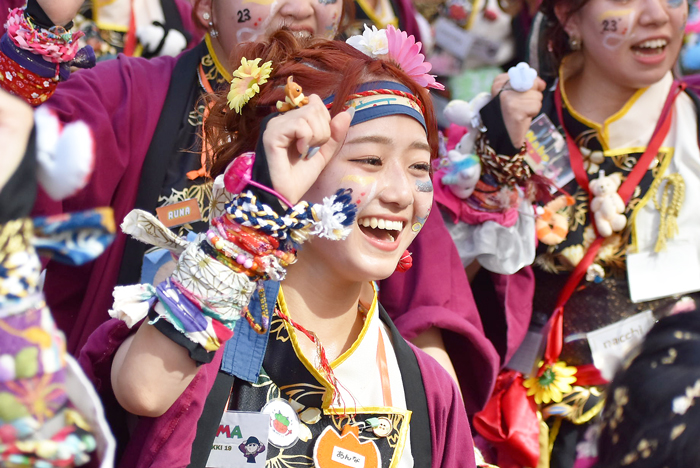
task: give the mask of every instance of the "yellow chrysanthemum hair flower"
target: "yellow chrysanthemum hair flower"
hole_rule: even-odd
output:
[[[241,61],[241,64],[237,70],[233,72],[233,77],[230,90],[227,96],[229,107],[236,112],[240,114],[243,107],[248,101],[260,91],[260,86],[266,83],[272,72],[272,61],[267,61],[261,66],[259,66],[261,59],[248,60],[244,57]]]
[[[524,387],[528,388],[527,395],[534,396],[535,402],[538,404],[554,402],[557,403],[561,402],[564,395],[572,391],[572,384],[577,380],[575,376],[576,368],[567,366],[565,362],[561,361],[552,365],[548,365],[540,376],[534,376],[525,380],[523,383]]]

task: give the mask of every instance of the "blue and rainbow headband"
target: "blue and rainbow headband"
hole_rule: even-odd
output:
[[[396,82],[388,81],[366,82],[359,86],[355,93],[349,96],[346,105],[354,107],[356,111],[350,126],[382,117],[399,114],[410,116],[419,122],[427,133],[427,126],[425,121],[423,105],[408,87]],[[327,107],[331,106],[336,96],[331,96],[323,101]]]

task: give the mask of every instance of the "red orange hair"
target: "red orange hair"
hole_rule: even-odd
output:
[[[387,61],[373,59],[343,42],[314,38],[298,39],[288,31],[282,30],[273,34],[267,42],[245,44],[237,51],[235,64],[243,57],[250,59],[261,58],[262,62],[271,61],[273,69],[270,79],[261,87],[261,91],[244,106],[240,114],[228,109],[227,90],[215,97],[215,103],[205,128],[213,151],[210,174],[214,177],[222,173],[233,158],[247,151],[254,151],[258,140],[261,122],[265,116],[275,111],[275,103],[279,100],[284,100],[284,87],[288,76],[293,75],[295,82],[301,86],[305,95],[316,94],[323,98],[336,95],[330,111],[332,117],[341,111],[349,95],[361,84],[368,81],[387,80],[401,83],[409,88],[425,107],[425,118],[428,131],[427,136],[433,158],[437,155],[437,121],[428,91],[417,84],[397,66]]]

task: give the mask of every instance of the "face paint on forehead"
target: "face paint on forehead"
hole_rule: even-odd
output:
[[[603,37],[603,45],[609,49],[614,49],[620,47],[632,34],[632,30],[634,25],[635,13],[635,9],[623,9],[609,10],[599,15],[598,19]]]

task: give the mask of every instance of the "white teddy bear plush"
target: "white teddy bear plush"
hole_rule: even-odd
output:
[[[448,121],[457,125],[467,128],[468,132],[464,135],[454,149],[450,150],[447,155],[449,171],[443,176],[442,181],[458,198],[465,199],[471,195],[481,175],[481,167],[479,158],[475,153],[475,143],[481,125],[479,113],[480,109],[490,101],[491,97],[490,93],[480,93],[470,102],[459,100],[453,100],[447,106],[444,113]]]
[[[589,184],[590,190],[594,197],[591,202],[590,208],[594,214],[595,224],[599,234],[603,237],[609,237],[614,232],[622,231],[625,227],[628,220],[624,214],[625,209],[625,205],[622,199],[617,192],[621,182],[619,178],[615,176],[606,176],[604,171],[600,171],[598,179],[591,180]]]

